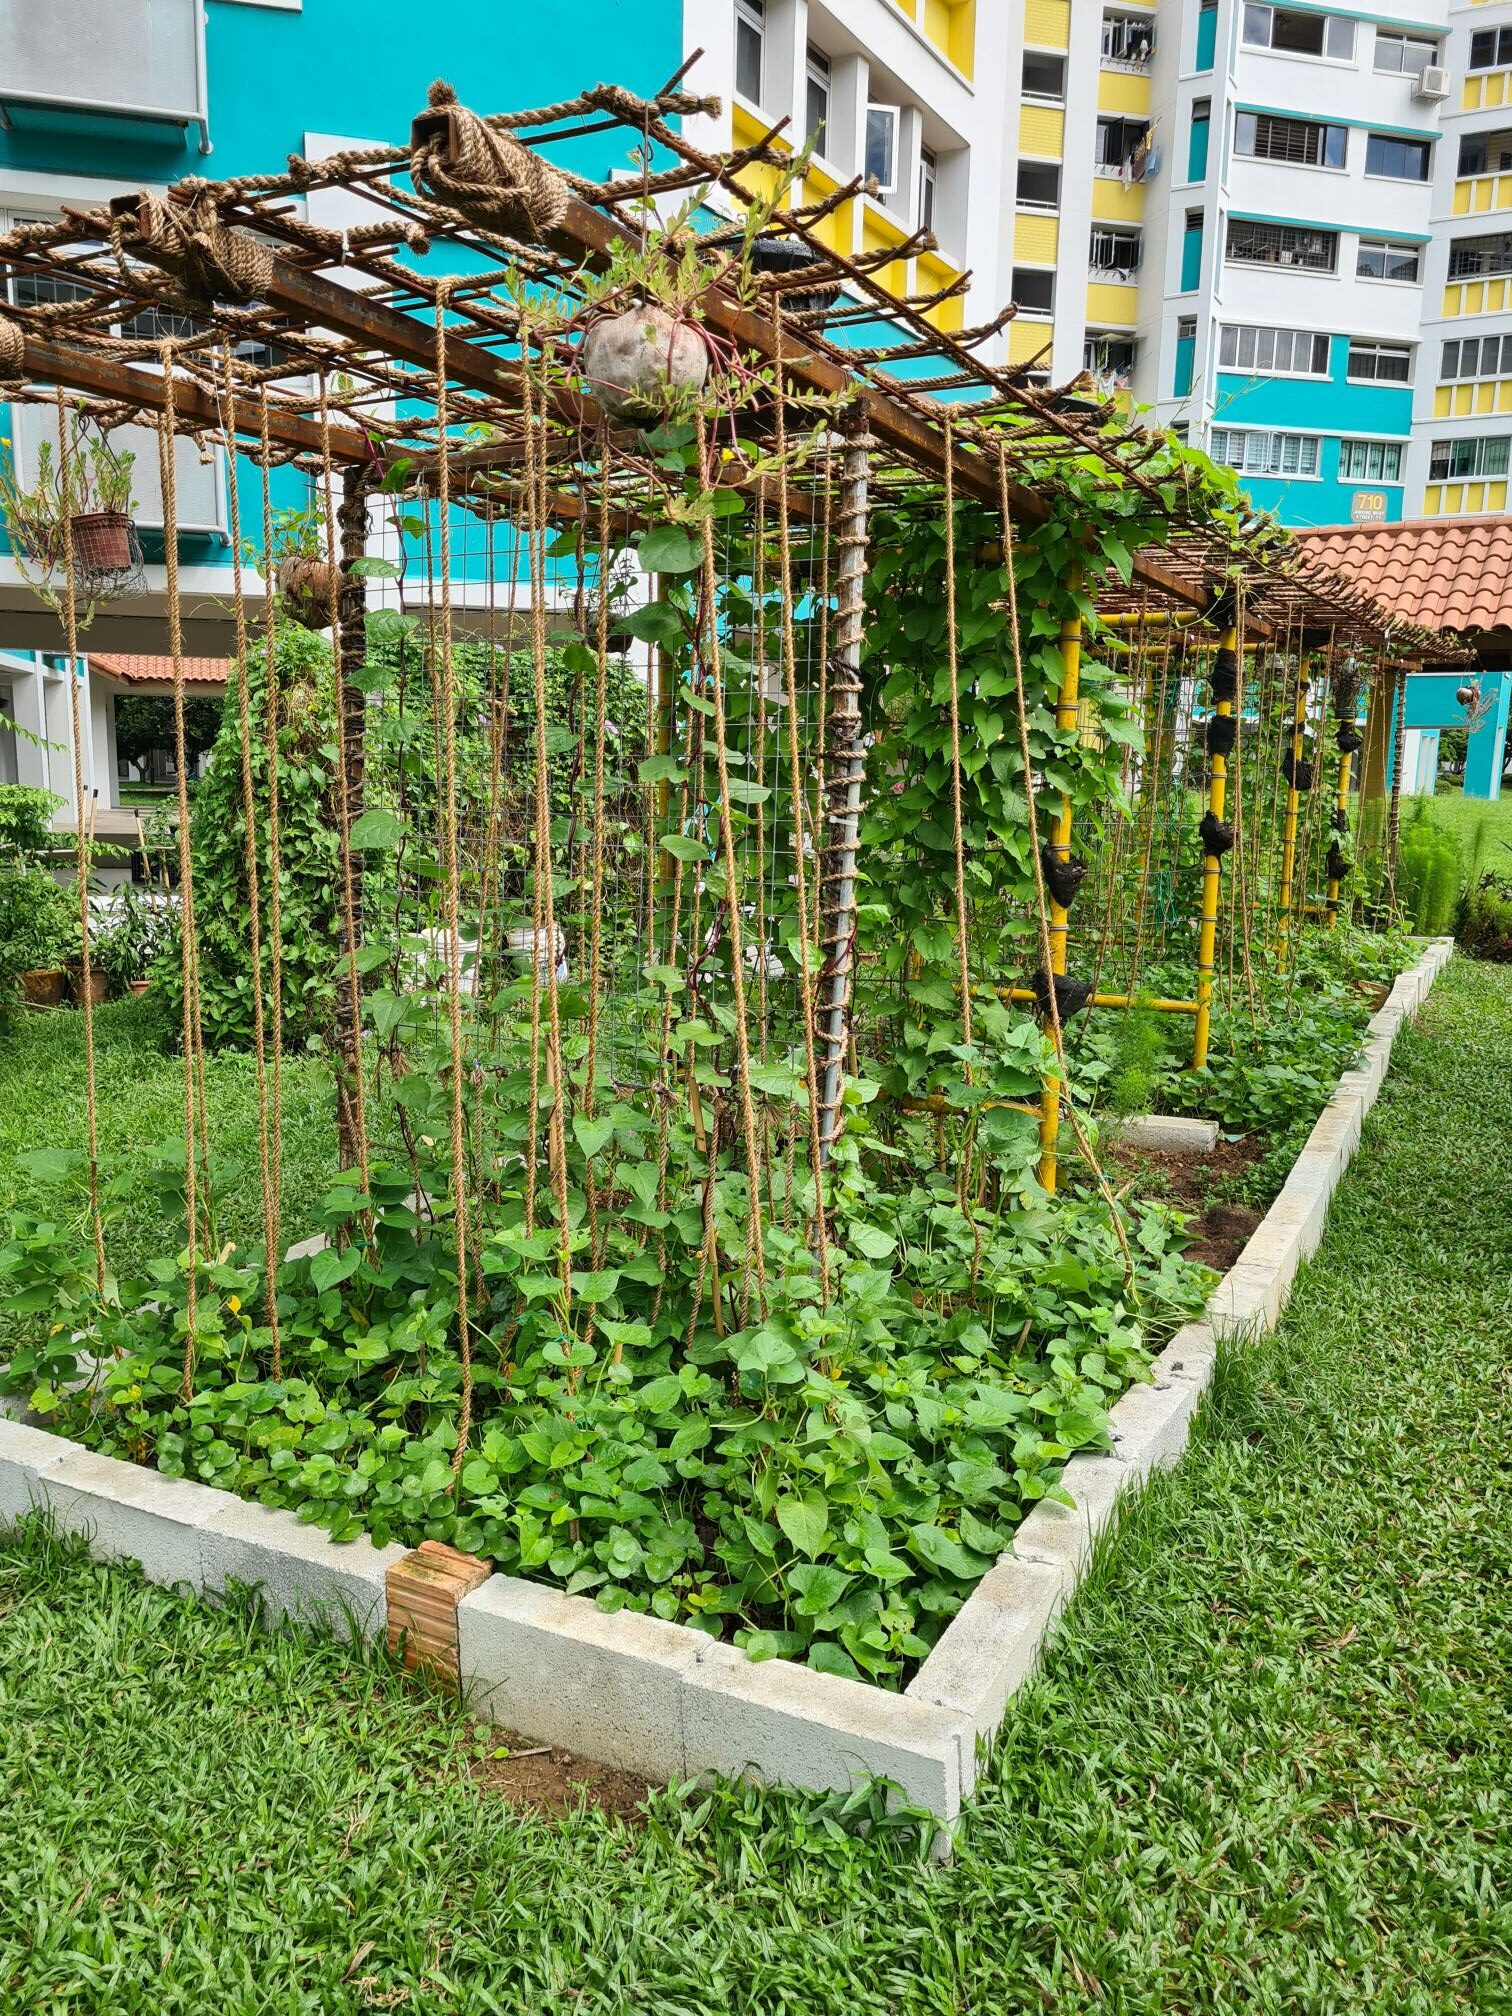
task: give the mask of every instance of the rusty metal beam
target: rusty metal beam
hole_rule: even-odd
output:
[[[101,352],[74,348],[29,335],[25,336],[25,366],[28,377],[113,401],[128,402],[147,412],[162,412],[166,401],[162,375],[113,360]],[[320,422],[269,403],[269,438],[282,446],[319,454],[323,445]],[[179,418],[196,426],[222,427],[220,402],[194,380],[179,373],[174,380],[174,404]],[[368,438],[357,430],[332,424],[331,452],[342,460],[367,460],[372,456]],[[261,423],[261,405],[240,397],[233,401],[233,422],[238,432],[257,439]]]

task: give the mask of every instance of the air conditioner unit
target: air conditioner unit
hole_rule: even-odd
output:
[[[1439,66],[1427,66],[1418,76],[1413,93],[1416,99],[1432,102],[1441,102],[1447,100],[1450,94],[1450,77],[1447,68]]]

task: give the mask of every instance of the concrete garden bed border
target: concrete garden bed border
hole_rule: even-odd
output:
[[[1276,1326],[1300,1264],[1317,1249],[1330,1199],[1355,1149],[1403,1021],[1414,1014],[1454,950],[1452,939],[1432,940],[1369,1023],[1359,1062],[1343,1075],[1270,1211],[1210,1300],[1205,1319],[1185,1326],[1153,1363],[1153,1383],[1132,1388],[1112,1408],[1113,1451],[1074,1456],[1063,1475],[1075,1509],[1041,1501],[951,1623],[905,1692],[897,1694],[779,1660],[760,1662],[693,1629],[634,1612],[605,1613],[589,1600],[499,1573],[462,1598],[457,1610],[460,1679],[470,1705],[506,1728],[656,1780],[749,1772],[766,1780],[828,1791],[883,1776],[948,1827],[957,1819],[1014,1692],[1031,1673],[1122,1496],[1181,1455],[1222,1340],[1258,1337]],[[0,1418],[0,1527],[43,1505],[63,1530],[87,1533],[97,1558],[139,1561],[150,1580],[215,1595],[232,1581],[260,1586],[271,1618],[306,1618],[375,1639],[386,1630],[386,1573],[408,1550],[359,1540],[339,1544],[291,1514],[102,1455],[12,1418]]]

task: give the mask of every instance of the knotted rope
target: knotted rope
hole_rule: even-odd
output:
[[[0,317],[0,381],[13,381],[26,377],[25,354],[25,334],[20,324],[6,317]]]
[[[471,223],[513,238],[535,243],[561,222],[571,192],[567,181],[554,167],[507,131],[487,125],[481,117],[459,104],[452,86],[438,79],[429,89],[427,110],[413,119],[411,134],[411,172],[416,185],[437,200],[462,213]]]
[[[191,181],[177,186],[190,191],[187,201],[173,202],[144,193],[134,198],[120,199],[111,207],[118,218],[128,217],[153,258],[177,284],[166,292],[189,312],[197,312],[216,302],[249,303],[267,296],[275,273],[273,252],[248,233],[224,223],[210,185]]]

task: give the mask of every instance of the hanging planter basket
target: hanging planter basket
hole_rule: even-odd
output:
[[[332,610],[339,585],[337,571],[326,561],[306,555],[292,555],[282,560],[276,569],[276,585],[285,613],[300,626],[313,631],[321,631],[330,627]]]
[[[827,275],[810,289],[784,289],[772,297],[785,315],[830,310],[841,293],[841,280],[831,276],[829,263],[818,250],[802,240],[782,237],[756,237],[750,248],[751,269],[755,274],[781,276],[795,275],[816,266]]]
[[[696,325],[676,319],[656,303],[644,303],[591,323],[578,354],[579,369],[587,388],[610,418],[650,426],[666,415],[676,394],[697,394],[707,381],[710,358],[706,341]]]
[[[104,576],[129,573],[137,563],[138,556],[132,521],[126,512],[105,511],[75,515],[70,522],[72,549],[75,565],[86,574]]]

